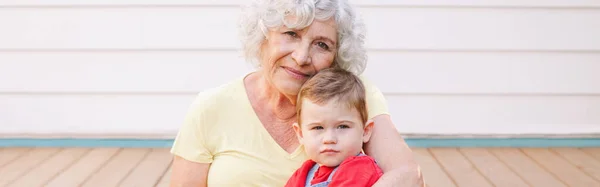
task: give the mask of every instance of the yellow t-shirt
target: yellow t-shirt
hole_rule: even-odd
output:
[[[171,152],[188,160],[201,163],[211,163],[208,174],[208,186],[284,186],[288,179],[301,165],[307,158],[301,145],[291,154],[287,153],[284,149],[279,146],[266,130],[255,113],[246,94],[243,77],[216,88],[210,89],[199,93],[185,117],[184,123],[181,127],[172,147]],[[367,93],[367,105],[370,119],[377,115],[389,113],[383,94],[367,80],[363,80]]]

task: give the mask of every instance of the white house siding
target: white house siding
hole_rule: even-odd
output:
[[[600,133],[600,0],[354,0],[368,27],[367,42],[370,60],[365,74],[385,93],[394,122],[400,131],[408,135],[474,135],[589,134]],[[185,112],[195,95],[201,90],[219,85],[253,70],[240,56],[236,25],[241,0],[90,0],[86,1],[66,0],[45,1],[33,0],[0,0],[0,133],[3,137],[80,136],[124,136],[173,137],[181,123]]]

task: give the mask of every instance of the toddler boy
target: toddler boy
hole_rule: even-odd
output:
[[[362,151],[363,143],[369,142],[374,122],[368,121],[364,87],[360,79],[353,74],[345,70],[337,68],[330,68],[322,70],[310,79],[302,86],[298,95],[297,110],[297,122],[293,127],[300,142],[304,147],[305,151],[309,158],[288,180],[286,187],[310,186],[314,187],[333,186],[372,186],[383,173],[372,157],[365,155]]]

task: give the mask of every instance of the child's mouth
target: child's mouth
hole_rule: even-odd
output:
[[[328,153],[329,154],[338,153],[339,151],[331,149],[326,149],[320,152],[323,153]]]

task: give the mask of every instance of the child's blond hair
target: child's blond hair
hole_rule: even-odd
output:
[[[367,112],[365,88],[359,77],[350,72],[340,68],[328,68],[320,71],[304,83],[298,93],[296,107],[298,124],[301,124],[301,117],[302,103],[303,99],[307,99],[316,104],[323,104],[330,101],[338,102],[339,104],[343,104],[350,108],[354,107],[359,112],[363,125],[367,122],[368,115]]]

